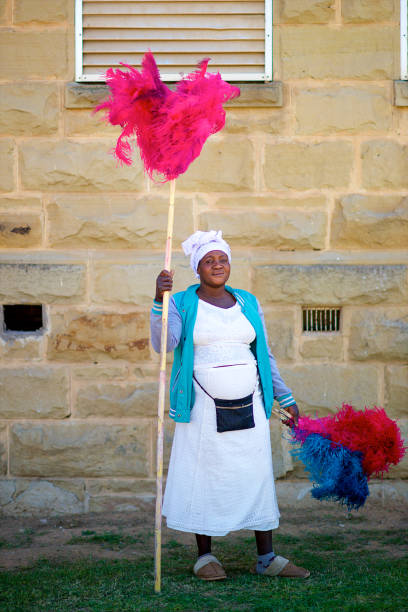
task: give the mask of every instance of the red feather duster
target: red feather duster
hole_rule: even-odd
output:
[[[239,88],[230,85],[221,79],[220,74],[207,73],[208,58],[199,63],[198,69],[185,77],[178,83],[175,91],[170,90],[161,80],[152,52],[147,52],[143,59],[141,72],[130,66],[125,65],[128,70],[110,69],[106,72],[107,83],[111,91],[110,97],[96,108],[95,112],[102,109],[107,110],[107,119],[112,125],[121,125],[122,131],[115,149],[115,156],[127,165],[131,164],[131,147],[129,140],[135,135],[146,171],[152,179],[156,171],[163,176],[163,182],[174,179],[185,171],[194,159],[198,157],[207,138],[212,134],[222,129],[225,123],[224,103],[240,94]]]

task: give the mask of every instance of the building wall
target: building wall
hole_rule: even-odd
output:
[[[169,186],[149,185],[137,160],[132,167],[118,167],[109,153],[119,133],[90,112],[104,93],[100,86],[74,86],[74,0],[3,0],[0,4],[0,304],[45,304],[45,333],[15,336],[3,333],[0,342],[0,503],[6,513],[41,511],[71,512],[133,508],[154,494],[155,416],[158,360],[149,345],[149,312],[157,273],[162,267]],[[174,267],[177,291],[194,280],[179,243],[195,229],[221,228],[233,247],[232,284],[255,292],[264,307],[272,347],[284,377],[305,413],[332,414],[344,401],[358,407],[381,405],[408,431],[408,134],[408,111],[394,99],[394,80],[399,79],[399,2],[395,0],[275,0],[274,63],[277,96],[263,98],[262,86],[247,85],[244,102],[229,107],[225,131],[209,139],[200,157],[177,182]],[[341,307],[341,332],[321,334],[302,333],[302,307],[322,305]],[[292,463],[277,420],[271,423],[277,477],[304,477],[300,468]],[[407,460],[389,474],[392,479],[408,477]],[[173,427],[167,422],[166,456]]]

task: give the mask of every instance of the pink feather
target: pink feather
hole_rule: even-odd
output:
[[[153,179],[155,172],[161,173],[164,182],[174,179],[186,171],[193,160],[198,157],[207,138],[223,128],[225,121],[224,103],[240,95],[240,89],[223,81],[219,73],[215,74],[207,72],[208,59],[203,60],[196,70],[179,81],[175,91],[170,90],[161,80],[153,54],[149,51],[144,55],[140,72],[133,67],[123,64],[128,70],[108,69],[106,77],[111,93],[108,99],[96,107],[95,112],[103,109],[107,111],[106,119],[113,125],[119,125],[122,129],[115,150],[115,156],[122,162],[130,166],[132,149],[129,140],[135,136],[147,174]]]

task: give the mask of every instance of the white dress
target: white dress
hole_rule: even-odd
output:
[[[218,433],[216,429],[216,415],[214,401],[194,382],[195,400],[189,423],[176,423],[163,506],[163,515],[167,517],[167,526],[173,529],[213,536],[222,536],[231,531],[242,529],[264,530],[275,529],[280,523],[274,483],[269,427],[260,390],[255,359],[249,345],[255,339],[255,331],[237,303],[232,308],[222,309],[199,299],[196,323],[194,329],[194,375],[206,391],[215,398],[234,399],[247,396],[254,390],[254,414],[255,428],[243,430]]]

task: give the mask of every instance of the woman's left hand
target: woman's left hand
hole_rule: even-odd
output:
[[[290,427],[294,424],[296,427],[298,424],[299,410],[297,404],[294,404],[285,409],[287,412],[291,414],[292,418],[282,422],[286,425]]]

